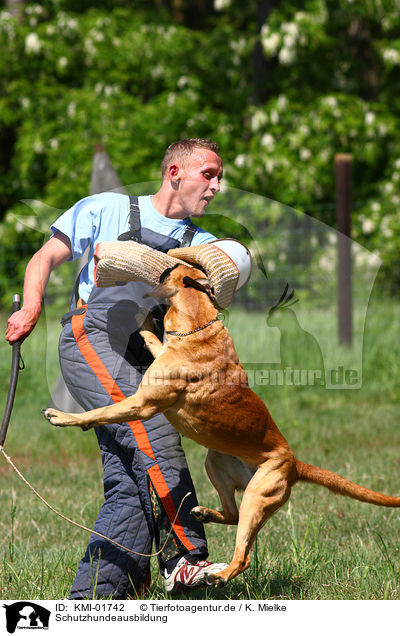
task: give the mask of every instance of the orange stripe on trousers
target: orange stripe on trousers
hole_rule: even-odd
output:
[[[74,336],[80,351],[89,366],[100,382],[105,390],[111,397],[114,403],[121,401],[126,397],[116,383],[94,349],[89,340],[84,328],[84,319],[85,315],[73,315],[71,323]],[[188,550],[192,550],[196,548],[187,538],[181,523],[178,518],[174,521],[177,512],[169,489],[164,477],[158,464],[156,464],[147,471],[167,513],[169,519],[179,539]],[[151,444],[144,426],[140,420],[128,422],[140,450],[153,460],[156,460]]]

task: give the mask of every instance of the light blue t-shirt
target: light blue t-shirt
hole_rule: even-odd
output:
[[[130,203],[127,195],[111,192],[107,192],[89,196],[79,201],[56,220],[51,226],[53,236],[58,230],[70,239],[73,260],[82,256],[89,246],[88,263],[83,270],[80,277],[79,294],[85,303],[94,285],[94,261],[93,257],[97,244],[104,241],[115,241],[123,233],[129,230]],[[193,225],[189,219],[178,220],[165,217],[154,208],[151,196],[139,196],[139,203],[141,222],[141,226],[177,240],[181,240],[188,225]],[[190,245],[198,245],[212,241],[216,237],[198,227]]]

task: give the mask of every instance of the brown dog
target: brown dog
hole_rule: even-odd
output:
[[[165,338],[163,346],[150,329],[143,327],[142,334],[155,359],[144,376],[136,394],[116,404],[79,414],[67,414],[48,407],[43,413],[51,423],[58,426],[78,426],[84,429],[111,423],[148,419],[162,411],[179,432],[209,449],[205,468],[221,499],[222,511],[217,511],[198,506],[191,513],[201,521],[228,524],[238,524],[235,553],[231,562],[226,569],[209,577],[209,584],[223,585],[250,566],[250,548],[260,528],[289,498],[292,486],[298,481],[306,481],[322,485],[337,493],[373,504],[400,508],[400,497],[387,496],[357,485],[331,472],[296,460],[286,440],[280,432],[263,402],[250,388],[227,329],[218,319],[208,281],[200,270],[184,265],[179,265],[165,272],[160,284],[150,295],[159,298],[169,299],[170,305],[164,320]],[[237,488],[244,489],[242,502],[238,513],[234,495]]]

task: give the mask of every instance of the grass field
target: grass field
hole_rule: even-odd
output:
[[[295,487],[289,503],[270,520],[260,533],[253,551],[251,568],[225,588],[200,590],[190,596],[199,599],[400,599],[400,548],[399,539],[400,510],[379,508],[334,495],[322,488],[301,484]],[[331,469],[358,483],[391,494],[400,494],[400,389],[400,344],[399,339],[400,305],[373,298],[370,305],[363,348],[363,387],[358,390],[328,390],[306,387],[261,386],[257,389],[299,459]],[[16,400],[5,449],[32,484],[56,509],[80,523],[92,527],[102,500],[101,464],[93,432],[52,428],[39,413],[49,400],[48,377],[56,379],[58,322],[48,319],[48,326],[43,319],[22,348],[26,368],[20,375]],[[66,597],[89,535],[60,519],[37,499],[0,456],[0,599],[57,599]],[[231,313],[229,326],[239,346],[256,340],[256,347],[263,348],[264,316],[237,311]],[[201,504],[218,506],[217,498],[210,483],[204,477],[203,462],[206,451],[188,440],[183,440]],[[211,559],[227,561],[233,551],[236,527],[206,526]],[[11,356],[8,344],[2,344],[0,362],[1,387],[1,411],[5,405]],[[153,580],[146,598],[167,598],[153,558]],[[332,318],[321,310],[308,313],[307,324],[311,327]],[[0,325],[4,334],[5,316]],[[249,324],[255,336],[249,336]]]

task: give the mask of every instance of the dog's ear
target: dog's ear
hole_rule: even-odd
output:
[[[142,298],[152,297],[159,300],[166,300],[170,298],[176,294],[179,290],[178,286],[173,288],[171,286],[165,283],[161,283],[156,286],[153,290],[144,294]]]
[[[201,279],[194,279],[188,276],[184,276],[182,280],[183,284],[187,287],[191,287],[208,295],[213,302],[215,298],[212,287],[209,280],[207,278]]]
[[[178,287],[171,288],[171,282],[166,280],[170,274],[179,264],[177,264],[164,270],[161,274],[159,280],[159,284],[150,292],[144,294],[142,298],[152,297],[163,300],[170,298],[174,295],[179,291]]]
[[[169,275],[179,264],[177,264],[164,270],[160,276],[159,283],[163,283],[165,280]]]

